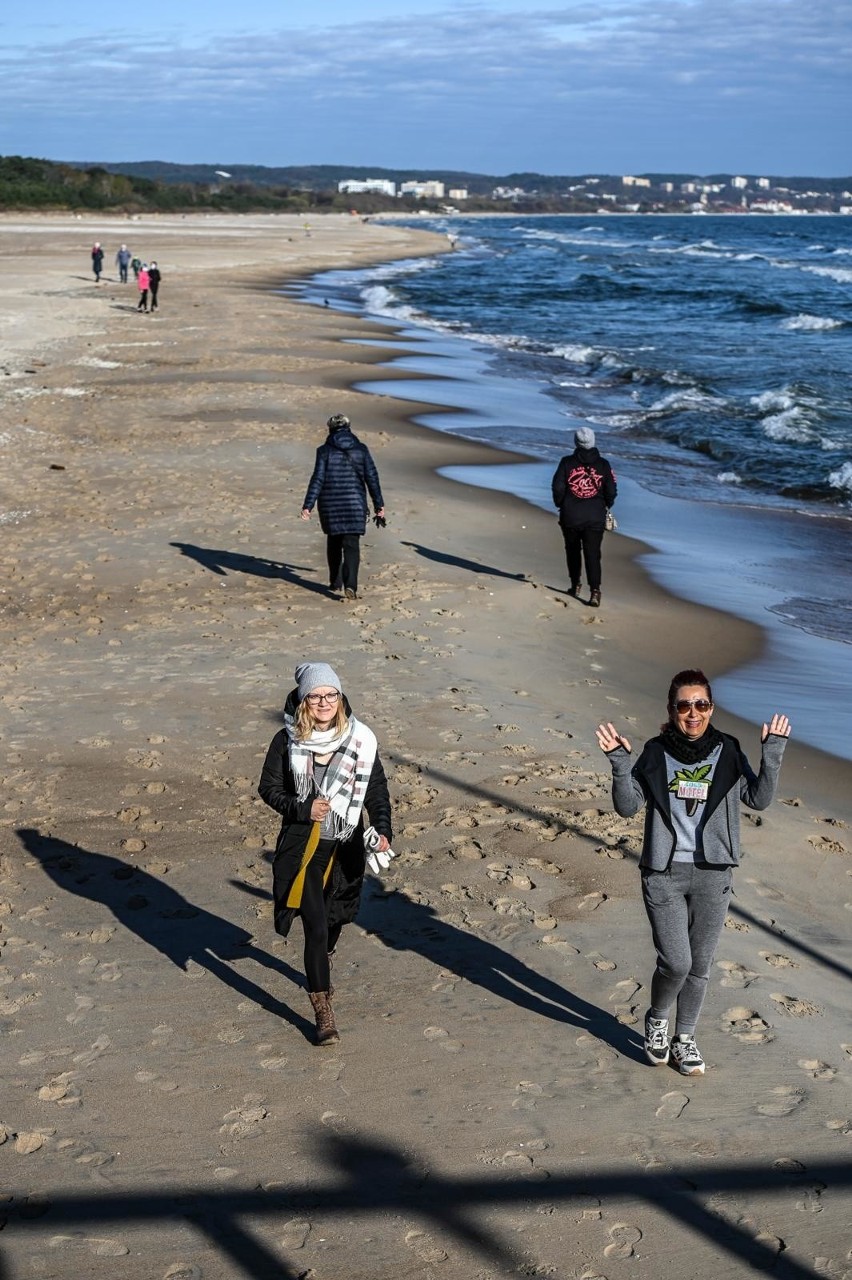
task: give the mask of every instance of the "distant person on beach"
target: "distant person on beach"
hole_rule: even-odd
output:
[[[384,506],[377,469],[367,447],[352,433],[349,419],[342,414],[334,414],[327,420],[328,438],[317,450],[315,466],[303,503],[301,518],[308,521],[314,506],[318,506],[321,527],[327,538],[327,556],[330,588],[334,591],[344,590],[344,599],[357,600],[360,557],[360,538],[365,534],[368,515],[367,491],[372,501],[377,524],[384,523]]]
[[[595,433],[585,426],[575,432],[575,451],[560,460],[552,479],[553,504],[559,509],[559,520],[564,542],[570,583],[569,594],[578,598],[581,585],[581,552],[589,585],[591,607],[599,607],[601,600],[601,547],[606,525],[607,514],[618,496],[615,476],[609,462],[601,456],[595,445]]]
[[[95,278],[95,283],[99,284],[103,268],[104,252],[100,242],[95,242],[91,251],[91,255],[92,267]]]
[[[139,273],[142,267],[142,262],[140,258],[134,255],[131,261],[130,265],[134,275],[134,279],[138,281]]]
[[[157,265],[156,261],[152,261],[148,270],[150,297],[150,309],[152,313],[158,309],[158,292],[161,280],[161,273]]]
[[[137,311],[143,311],[147,313],[148,309],[149,279],[149,274],[147,264],[143,264],[140,269],[137,279],[137,283],[139,291],[139,299],[137,307]]]
[[[296,915],[301,918],[304,932],[304,960],[309,997],[315,1013],[317,1045],[328,1045],[339,1041],[332,1005],[331,963],[342,929],[357,915],[367,860],[374,871],[390,865],[391,807],[385,774],[372,730],[354,716],[336,672],[326,662],[302,663],[295,670],[296,687],[288,695],[284,710],[284,726],[272,740],[262,770],[258,791],[264,802],[283,817],[273,862],[274,928],[286,938]],[[365,828],[365,807],[371,825]]]
[[[116,261],[119,271],[120,283],[128,283],[128,269],[131,259],[131,253],[126,244],[122,244],[119,249],[116,255]]]
[[[596,738],[611,763],[613,804],[618,815],[629,818],[645,806],[645,826],[640,864],[643,898],[658,956],[651,986],[651,1003],[645,1019],[645,1054],[651,1065],[665,1065],[671,1058],[682,1075],[703,1074],[706,1068],[694,1036],[707,989],[710,970],[730,903],[733,869],[740,861],[740,803],[758,811],[767,808],[775,794],[780,767],[791,729],[787,716],[776,714],[762,727],[760,772],[756,776],[736,739],[715,729],[710,723],[714,708],[710,684],[701,670],[688,669],[673,676],[668,695],[668,719],[659,734],[647,742],[637,761],[632,763],[630,742],[610,723],[599,724]],[[675,1009],[674,1037],[669,1036],[671,1008]]]

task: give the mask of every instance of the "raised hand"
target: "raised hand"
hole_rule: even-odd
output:
[[[632,749],[629,740],[618,732],[612,723],[601,723],[596,730],[597,740],[603,752],[608,753],[621,745],[629,753]]]
[[[791,732],[791,725],[787,716],[782,714],[774,714],[769,724],[764,723],[762,727],[761,742],[765,742],[769,734],[775,734],[780,736],[789,737]]]

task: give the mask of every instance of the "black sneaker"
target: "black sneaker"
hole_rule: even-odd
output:
[[[357,600],[357,594],[355,590],[349,587],[346,587],[344,592],[346,600]]]
[[[582,583],[578,582],[576,583],[572,583],[569,589],[567,594],[572,597],[578,598]]]

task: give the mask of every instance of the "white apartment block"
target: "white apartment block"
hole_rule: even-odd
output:
[[[650,179],[638,177],[627,175],[629,176],[622,176],[622,185],[627,186],[650,188],[651,184]]]
[[[469,198],[468,190],[463,188],[449,189],[448,198],[453,201],[463,201]]]
[[[418,199],[429,198],[442,200],[445,196],[445,183],[435,180],[406,182],[400,185],[399,192],[400,196],[412,196]]]
[[[733,176],[730,183],[733,188],[742,190],[747,188],[749,184],[747,178],[742,176]]]
[[[338,193],[354,194],[373,193],[387,195],[392,197],[396,196],[396,185],[393,181],[369,178],[365,180],[343,180],[338,183]]]

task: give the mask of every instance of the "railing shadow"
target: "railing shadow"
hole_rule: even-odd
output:
[[[224,918],[195,905],[157,877],[112,855],[97,853],[30,828],[18,828],[17,834],[26,851],[38,860],[45,872],[61,890],[104,905],[120,924],[186,972],[192,960],[243,997],[283,1019],[312,1041],[314,1025],[232,966],[233,961],[251,960],[299,987],[305,982],[288,964],[257,947],[247,930]]]
[[[799,1173],[760,1164],[688,1165],[673,1171],[641,1171],[633,1165],[577,1174],[550,1169],[547,1179],[523,1178],[444,1177],[391,1143],[354,1136],[314,1134],[315,1153],[328,1167],[329,1181],[309,1186],[275,1184],[275,1189],[215,1190],[205,1187],[183,1187],[155,1193],[92,1195],[49,1194],[47,1207],[37,1217],[27,1216],[25,1197],[8,1205],[10,1233],[55,1233],[58,1228],[92,1226],[191,1224],[221,1251],[237,1274],[256,1280],[295,1280],[306,1273],[258,1238],[245,1223],[279,1216],[321,1218],[336,1214],[348,1219],[377,1214],[404,1216],[423,1223],[440,1241],[472,1251],[479,1264],[529,1275],[529,1249],[522,1255],[492,1227],[482,1225],[481,1212],[557,1205],[563,1212],[598,1203],[605,1208],[646,1205],[749,1271],[769,1272],[778,1280],[819,1280],[819,1272],[786,1254],[786,1242],[757,1235],[706,1206],[705,1198],[722,1193],[798,1194],[802,1186],[818,1182],[837,1191],[852,1185],[852,1163],[826,1160]],[[399,1275],[397,1260],[386,1275]]]
[[[195,561],[205,569],[223,577],[230,573],[240,573],[263,578],[285,581],[306,590],[328,597],[337,598],[337,593],[333,592],[330,587],[303,576],[303,572],[313,572],[308,566],[299,566],[283,561],[277,561],[222,549],[207,548],[173,540],[169,545],[179,550],[181,554]]]

